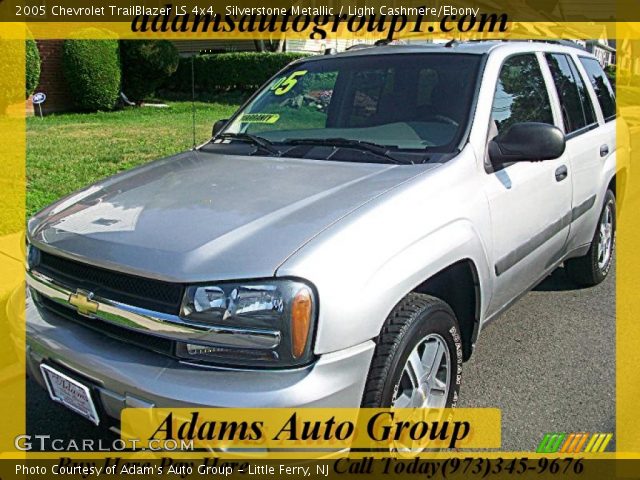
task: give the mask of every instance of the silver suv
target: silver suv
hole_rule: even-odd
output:
[[[463,364],[470,356],[482,327],[562,263],[576,283],[592,286],[604,280],[611,266],[614,244],[616,195],[621,196],[626,166],[616,163],[616,110],[613,90],[595,57],[577,48],[538,42],[455,42],[445,45],[379,46],[300,60],[278,73],[229,120],[217,121],[211,141],[195,149],[106,179],[47,207],[29,221],[28,281],[30,293],[27,328],[29,372],[55,399],[95,422],[115,427],[123,407],[180,406],[260,407],[302,406],[437,407],[457,405]]]

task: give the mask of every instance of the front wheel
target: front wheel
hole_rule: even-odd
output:
[[[612,264],[615,245],[616,213],[615,197],[612,191],[607,190],[605,197],[603,208],[600,215],[598,224],[588,252],[585,256],[571,259],[566,262],[567,273],[572,280],[579,285],[587,287],[596,285],[602,282],[608,274]]]
[[[455,407],[458,401],[462,367],[462,348],[458,325],[455,315],[449,306],[439,299],[426,295],[411,293],[396,306],[387,319],[381,331],[368,376],[362,403],[362,407],[385,408],[444,408]]]

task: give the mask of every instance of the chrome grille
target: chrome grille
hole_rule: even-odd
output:
[[[185,287],[180,284],[165,282],[113,271],[71,260],[40,251],[38,264],[31,267],[73,290],[80,289],[91,291],[98,296],[156,311],[171,314],[178,314]]]

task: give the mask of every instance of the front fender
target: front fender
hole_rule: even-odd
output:
[[[426,280],[447,267],[462,260],[471,260],[476,268],[480,285],[482,306],[488,303],[487,292],[491,291],[489,265],[481,239],[470,221],[461,219],[445,225],[407,244],[397,246],[381,256],[382,245],[376,256],[369,256],[357,249],[343,244],[341,250],[331,255],[319,253],[307,259],[302,269],[296,268],[295,274],[311,279],[320,293],[320,304],[314,351],[321,354],[346,348],[376,337],[390,312],[399,301]],[[279,275],[292,274],[285,267],[279,271]]]

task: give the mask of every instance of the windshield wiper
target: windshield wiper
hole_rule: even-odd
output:
[[[294,145],[307,145],[330,146],[339,148],[341,147],[357,149],[374,154],[385,159],[394,164],[414,164],[409,160],[395,158],[389,154],[389,148],[385,146],[370,142],[358,140],[354,140],[345,138],[302,138],[296,139],[284,139],[282,143]]]
[[[274,147],[270,141],[264,138],[250,134],[246,133],[222,133],[217,136],[217,138],[222,139],[226,139],[237,140],[249,143],[259,147],[268,152],[274,155],[278,156],[282,155],[280,151]]]

